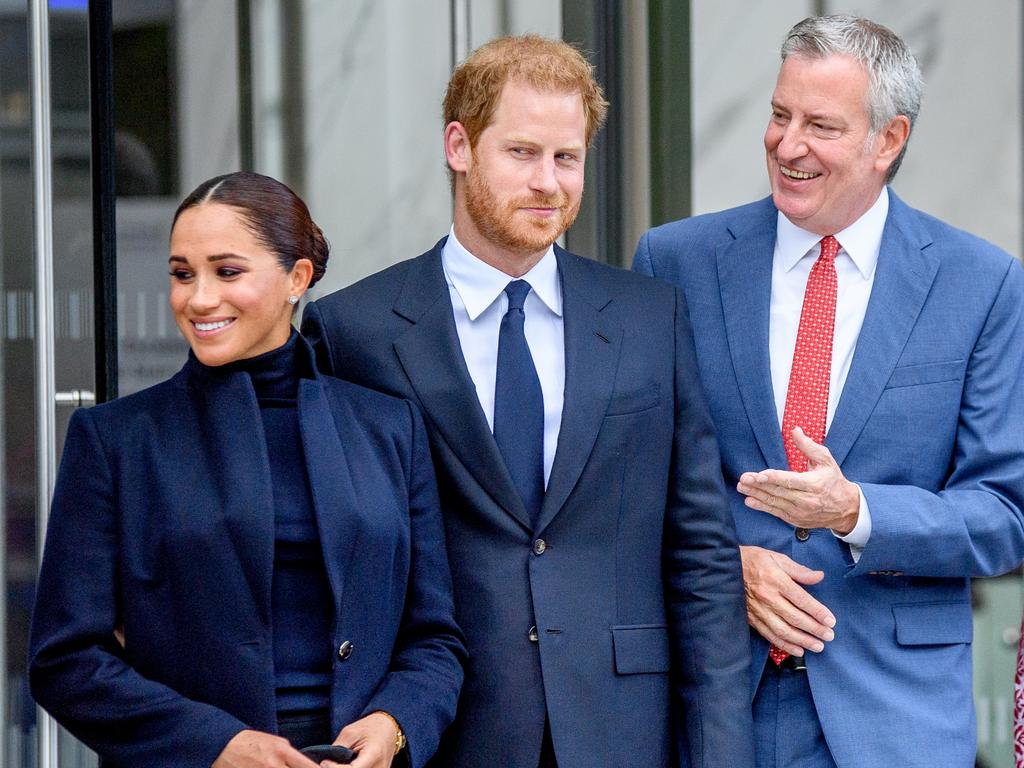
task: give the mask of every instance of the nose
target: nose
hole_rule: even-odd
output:
[[[556,168],[554,156],[545,156],[538,157],[530,182],[530,186],[534,191],[547,196],[555,195],[558,190],[558,184],[556,176]]]
[[[218,307],[220,303],[219,291],[217,289],[215,282],[201,277],[197,277],[193,284],[193,290],[189,298],[189,304],[193,311],[199,313],[210,312]]]
[[[790,160],[801,157],[807,153],[807,147],[802,130],[796,123],[796,121],[791,121],[782,130],[776,149],[776,154],[780,160]]]

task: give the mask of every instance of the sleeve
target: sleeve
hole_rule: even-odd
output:
[[[437,487],[425,427],[414,405],[407,402],[411,415],[411,443],[408,475],[411,534],[411,566],[404,612],[389,671],[363,713],[381,710],[388,712],[397,720],[408,741],[409,758],[412,768],[421,767],[436,751],[441,734],[454,718],[466,655],[463,636],[454,619],[454,603]]]
[[[90,411],[81,409],[72,416],[53,498],[35,604],[30,641],[30,683],[34,699],[74,735],[106,759],[121,765],[144,765],[159,768],[208,768],[232,737],[248,726],[222,710],[184,697],[168,687],[142,676],[124,660],[113,631],[120,621],[117,567],[119,536],[114,478]]]
[[[872,533],[859,560],[848,577],[880,570],[899,570],[909,575],[933,577],[993,576],[1015,568],[1024,557],[1024,269],[1013,259],[967,364],[950,472],[944,486],[936,492],[912,486],[859,483],[872,512]]]
[[[677,688],[685,714],[691,766],[707,768],[753,765],[752,718],[750,704],[750,644],[741,566],[733,518],[728,508],[716,439],[699,380],[691,328],[682,292],[676,289],[675,431],[666,511],[665,564],[669,618],[673,633],[677,666]]]
[[[634,257],[632,267],[632,271],[655,278],[653,262],[649,247],[649,239],[650,235],[648,231],[640,239]]]

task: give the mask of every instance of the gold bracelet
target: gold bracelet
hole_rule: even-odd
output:
[[[378,713],[383,715],[389,719],[393,724],[396,730],[395,747],[394,754],[398,754],[407,744],[407,740],[397,720],[388,712],[381,710],[377,710]]]

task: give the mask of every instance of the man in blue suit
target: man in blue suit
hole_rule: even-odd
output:
[[[920,102],[921,71],[906,45],[891,31],[864,19],[844,16],[806,19],[786,39],[765,142],[772,197],[748,205],[659,227],[642,237],[633,268],[682,287],[691,312],[702,380],[718,436],[741,547],[752,641],[757,765],[806,767],[973,766],[975,744],[971,678],[970,578],[1012,570],[1024,554],[1024,275],[1018,262],[992,245],[908,207],[888,188],[903,155]]]
[[[309,305],[302,324],[327,371],[418,402],[425,415],[438,474],[456,596],[456,617],[466,636],[470,657],[455,722],[446,734],[433,764],[447,768],[538,768],[611,768],[625,765],[742,768],[753,764],[752,724],[747,694],[749,661],[740,560],[719,467],[719,455],[697,373],[690,322],[681,291],[571,254],[554,245],[580,209],[587,149],[607,107],[585,59],[566,43],[529,36],[491,41],[455,70],[446,93],[444,143],[455,197],[452,232],[428,252]]]

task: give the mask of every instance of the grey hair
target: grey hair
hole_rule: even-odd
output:
[[[780,51],[783,62],[789,56],[813,58],[823,58],[833,55],[844,55],[852,58],[864,66],[868,75],[868,108],[871,131],[876,134],[898,115],[906,116],[912,130],[918,116],[923,88],[923,79],[919,64],[906,43],[891,30],[868,19],[851,15],[830,15],[807,18],[795,25],[786,36]],[[886,182],[892,181],[901,164],[907,148],[907,144],[889,167]]]

